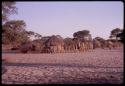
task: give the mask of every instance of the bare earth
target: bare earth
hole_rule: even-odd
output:
[[[12,53],[3,53],[2,56],[3,59],[7,59],[7,62],[4,63],[4,61],[2,64],[7,70],[8,71],[3,74],[2,75],[2,83],[5,84],[108,84],[106,83],[115,84],[122,84],[123,82],[123,48],[120,48],[112,50],[102,49],[90,50],[89,52],[79,53],[72,53],[44,54],[24,54],[16,53],[18,54]]]

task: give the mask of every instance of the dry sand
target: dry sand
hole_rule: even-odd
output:
[[[123,48],[120,48],[112,50],[102,49],[90,50],[90,51],[82,53],[68,53],[48,54],[19,54],[21,53],[16,54],[12,53],[13,54],[8,53],[4,53],[2,54],[2,58],[7,60],[7,62],[3,62],[3,64],[2,64],[7,70],[8,71],[3,74],[2,75],[2,83],[5,84],[104,84],[108,83],[113,84],[119,84],[123,83]]]

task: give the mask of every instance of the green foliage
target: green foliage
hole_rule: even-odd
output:
[[[39,34],[37,33],[36,32],[35,37],[38,37],[39,39],[43,37]]]
[[[10,44],[14,46],[19,45],[27,41],[28,39],[28,35],[25,30],[26,25],[24,21],[22,20],[13,20],[9,21],[8,19],[11,14],[13,14],[17,13],[17,9],[15,5],[17,3],[13,2],[7,2],[9,1],[5,2],[6,1],[2,2],[2,43],[5,44]]]
[[[111,38],[115,37],[117,40],[117,35],[122,32],[122,29],[118,28],[116,28],[112,30],[110,34],[110,38]]]
[[[27,36],[32,36],[32,35],[38,38],[39,39],[43,38],[41,37],[43,36],[39,34],[32,31],[27,31],[25,32],[29,35]]]
[[[3,30],[2,37],[2,43],[7,44],[20,44],[28,40],[27,34],[24,28],[26,25],[24,22],[25,21],[19,20],[17,22],[15,21],[9,21],[5,23],[2,27],[3,27],[2,30]]]
[[[2,33],[2,43],[4,44],[8,44],[13,42],[14,40],[14,34],[15,34],[13,30],[8,28],[2,28],[4,31],[4,33]]]
[[[88,34],[91,32],[87,30],[84,30],[76,32],[73,34],[74,38],[77,38],[81,40],[82,41],[86,41],[84,40],[88,41],[87,40],[91,41],[92,40],[91,35],[92,34]]]
[[[89,33],[89,31],[87,30],[84,30],[76,32],[72,35],[76,38],[83,38],[83,37],[88,35]]]
[[[13,20],[6,22],[6,24],[5,25],[10,28],[16,30],[14,31],[21,32],[25,30],[24,28],[26,27],[26,26],[25,22],[22,20]]]
[[[122,43],[123,41],[124,43],[124,33],[122,29],[122,32],[118,34],[117,33],[117,37],[119,37]]]
[[[21,32],[16,35],[15,40],[16,43],[19,44],[25,43],[28,39],[26,32],[24,31],[25,32]]]
[[[29,36],[32,35],[36,34],[32,31],[26,31]]]

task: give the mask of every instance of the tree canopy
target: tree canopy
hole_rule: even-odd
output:
[[[5,33],[2,34],[2,43],[5,44],[13,44],[11,45],[16,44],[20,44],[28,40],[27,35],[26,36],[25,32],[21,32],[17,34],[13,29],[6,29]]]
[[[3,1],[2,4],[2,22],[3,22],[7,21],[9,16],[12,14],[13,14],[17,13],[17,9],[15,5],[16,3],[15,2],[11,2]]]
[[[12,20],[7,22],[3,25],[6,26],[8,28],[13,29],[18,32],[21,32],[25,30],[26,24],[23,20]]]
[[[122,32],[116,35],[118,36],[115,37],[119,37],[122,42],[124,41],[124,30],[122,30]]]
[[[110,34],[109,38],[113,38],[117,39],[118,37],[117,36],[120,32],[121,34],[123,30],[119,28],[117,28],[113,29],[110,33]]]
[[[17,13],[17,9],[15,5],[17,3],[13,2],[8,2],[4,1],[3,3],[2,1],[2,43],[5,44],[17,45],[22,43],[28,40],[27,34],[25,29],[26,25],[26,23],[22,20],[9,20],[9,16],[12,14],[13,14]]]
[[[91,40],[92,39],[91,36],[90,31],[86,30],[82,30],[82,31],[75,32],[73,35],[74,38],[77,38],[81,40]]]

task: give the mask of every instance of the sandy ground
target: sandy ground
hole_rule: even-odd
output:
[[[3,74],[2,75],[2,84],[108,84],[106,83],[115,84],[119,84],[123,83],[123,48],[120,48],[112,50],[102,49],[90,50],[90,51],[82,53],[68,53],[48,54],[23,54],[17,53],[19,54],[11,53],[3,53],[2,55],[2,59],[6,59],[8,61],[2,63],[2,67],[3,66],[8,70]]]

